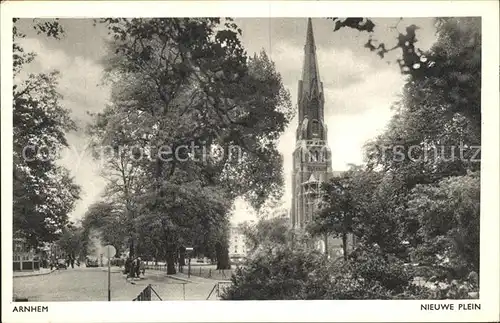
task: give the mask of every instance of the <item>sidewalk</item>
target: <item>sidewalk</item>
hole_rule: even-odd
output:
[[[111,266],[110,268],[110,272],[113,273],[123,273],[124,268],[122,268],[115,266]],[[102,266],[104,267],[98,267],[103,271],[107,272],[108,271],[108,267],[106,266]]]
[[[146,270],[145,274],[146,278],[162,278],[174,280],[176,282],[171,282],[174,283],[195,283],[197,282],[192,279],[187,277],[187,275],[183,275],[179,273],[178,273],[171,275],[167,275],[165,271],[159,270],[150,269],[146,269]]]
[[[172,275],[179,279],[183,279],[189,281],[193,283],[201,283],[214,284],[218,281],[230,281],[230,278],[226,279],[220,279],[208,278],[197,276],[193,274],[189,277],[188,278],[188,274],[184,273],[178,273],[174,275]]]
[[[13,272],[13,276],[14,278],[21,277],[29,277],[33,276],[46,275],[51,273],[57,270],[58,269],[54,269],[52,270],[49,268],[41,268],[40,270],[36,271],[22,271],[24,272],[15,271]]]
[[[146,269],[146,279],[150,275],[154,276],[159,277],[169,278],[181,282],[199,284],[214,284],[218,281],[230,281],[230,276],[226,279],[207,278],[192,274],[189,277],[186,272],[182,273],[178,272],[172,275],[167,275],[165,271],[159,270],[150,269]]]

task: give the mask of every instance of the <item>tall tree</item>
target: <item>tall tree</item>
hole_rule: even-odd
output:
[[[254,257],[258,253],[264,253],[269,252],[275,248],[290,244],[293,232],[292,232],[289,220],[287,217],[281,216],[282,217],[264,218],[260,218],[257,223],[251,223],[245,222],[240,224],[239,227],[245,237],[245,239],[250,258]]]
[[[381,182],[375,190],[374,200],[367,205],[365,223],[374,223],[373,229],[377,228],[398,233],[378,236],[372,234],[383,230],[367,230],[364,234],[372,237],[382,247],[399,246],[407,252],[398,252],[406,257],[411,253],[413,262],[430,265],[430,276],[445,269],[449,277],[464,278],[466,270],[477,270],[477,257],[479,249],[475,232],[479,230],[478,214],[479,210],[478,173],[480,166],[481,118],[481,20],[477,18],[436,18],[437,41],[429,50],[423,51],[416,48],[418,26],[408,26],[405,33],[400,33],[397,42],[393,47],[382,44],[375,46],[373,38],[365,46],[382,56],[390,50],[401,49],[402,55],[399,61],[402,73],[409,76],[403,90],[402,99],[394,105],[395,113],[385,132],[366,145],[368,168],[383,174]],[[349,27],[372,33],[374,25],[372,20],[351,18],[343,20],[334,17],[336,28]],[[470,225],[469,231],[464,231],[463,223]]]
[[[88,240],[92,233],[98,234],[102,242],[103,243],[113,245],[116,249],[118,255],[125,251],[126,242],[129,236],[125,210],[119,205],[105,201],[99,201],[89,206],[89,207],[82,220],[82,227],[85,235],[84,239]]]
[[[478,173],[472,173],[465,176],[450,177],[441,181],[435,185],[418,185],[413,191],[410,198],[408,211],[419,219],[421,226],[417,233],[421,238],[423,244],[416,247],[414,251],[414,257],[429,267],[435,275],[447,277],[465,277],[472,271],[479,273],[479,243],[480,237],[479,233],[480,221],[480,182]]]
[[[338,237],[342,238],[342,243],[344,259],[347,260],[348,254],[347,245],[348,239],[348,235],[353,233],[353,218],[355,215],[355,207],[353,201],[353,197],[349,188],[351,180],[347,174],[344,174],[339,177],[333,177],[329,182],[322,184],[322,202],[318,213],[315,217],[313,222],[308,225],[308,230],[312,233],[318,235],[332,235],[337,238]]]
[[[173,256],[180,237],[180,218],[197,217],[196,213],[182,214],[179,204],[184,200],[182,188],[194,186],[220,192],[226,201],[231,201],[238,196],[244,196],[255,206],[259,207],[270,194],[279,194],[282,185],[281,158],[276,148],[276,141],[291,118],[291,107],[289,97],[273,64],[264,53],[248,60],[238,38],[239,29],[230,20],[219,29],[220,19],[104,19],[115,41],[110,45],[111,50],[106,63],[108,75],[112,83],[112,105],[106,109],[111,113],[104,113],[98,138],[130,151],[133,146],[137,154],[144,157],[138,162],[145,187],[135,196],[145,196],[142,211],[146,214],[161,216],[163,236],[167,239],[169,272],[173,272]],[[106,127],[113,120],[118,120],[123,130],[119,136]]]
[[[75,183],[68,170],[56,163],[61,150],[68,145],[66,138],[66,132],[76,129],[75,123],[70,119],[69,111],[61,105],[61,96],[58,91],[58,72],[31,74],[24,78],[21,72],[25,66],[35,59],[37,53],[26,53],[18,40],[25,37],[18,29],[16,25],[18,19],[14,19],[13,35],[14,41],[13,49],[14,71],[13,104],[13,212],[14,234],[25,238],[31,246],[37,247],[43,242],[51,242],[57,239],[68,220],[68,214],[72,211],[75,202],[79,197],[80,189]],[[58,38],[63,30],[56,20],[55,21],[35,22],[33,27],[39,32]]]
[[[86,248],[86,240],[87,238],[84,233],[84,229],[80,226],[78,226],[70,222],[62,229],[62,233],[57,242],[57,243],[61,249],[65,254],[70,256],[74,259],[80,259],[85,256],[84,253],[86,253],[85,246]]]

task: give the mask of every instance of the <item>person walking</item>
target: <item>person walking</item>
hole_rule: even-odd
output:
[[[137,257],[135,261],[134,270],[135,268],[135,274],[138,279],[140,276],[140,266],[141,258],[139,257]]]
[[[141,273],[144,277],[145,274],[145,271],[146,267],[145,262],[142,260],[140,260],[140,269]]]
[[[125,273],[127,276],[127,278],[132,277],[132,260],[129,258],[131,257],[127,257],[125,263]]]

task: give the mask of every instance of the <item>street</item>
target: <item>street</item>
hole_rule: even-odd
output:
[[[73,269],[61,270],[45,275],[14,278],[13,283],[13,290],[14,298],[26,298],[30,301],[107,301],[107,269],[102,267],[94,268],[79,267]],[[147,271],[145,277],[131,282],[126,280],[124,276],[117,267],[113,267],[111,275],[111,301],[132,301],[149,283],[163,300],[205,300],[217,281],[198,277],[191,277],[188,282],[166,276],[164,272],[151,270]],[[156,301],[160,300],[153,293],[152,300]],[[212,294],[211,301],[217,298]]]

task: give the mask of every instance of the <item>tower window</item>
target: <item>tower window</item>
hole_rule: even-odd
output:
[[[319,135],[320,130],[319,127],[320,129],[319,122],[316,120],[315,119],[312,123],[311,127],[312,133],[312,134],[314,137],[318,137]]]

